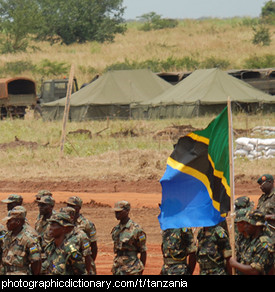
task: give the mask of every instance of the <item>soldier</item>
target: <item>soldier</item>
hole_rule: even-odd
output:
[[[55,275],[83,275],[86,273],[85,264],[83,257],[79,251],[77,250],[77,246],[71,241],[66,239],[66,227],[73,226],[70,222],[70,216],[62,212],[63,213],[56,213],[49,219],[50,225],[49,229],[50,235],[53,238],[50,243],[46,246],[45,250],[46,258],[42,265],[44,274]]]
[[[76,226],[74,224],[75,213],[75,209],[70,207],[64,207],[60,209],[60,212],[64,212],[64,213],[69,215],[70,217],[70,223],[74,226],[66,226],[66,240],[70,240],[72,241],[75,246],[76,244],[77,250],[81,253],[85,260],[85,263],[87,274],[94,274],[91,270],[91,261],[92,263],[91,253],[90,242],[88,237],[85,232]]]
[[[267,275],[272,268],[273,264],[273,254],[272,244],[270,238],[266,234],[264,230],[265,222],[265,217],[263,213],[256,210],[248,212],[244,219],[247,223],[245,230],[250,237],[250,240],[242,251],[240,260],[238,261],[232,258],[230,260],[230,265],[238,270],[242,273],[248,275],[260,275],[258,274]]]
[[[39,211],[39,216],[37,219],[35,223],[35,229],[37,232],[39,236],[39,240],[42,250],[43,253],[44,249],[51,239],[50,235],[49,234],[49,229],[48,227],[49,223],[48,219],[52,216],[55,203],[54,199],[50,196],[42,196],[38,203]]]
[[[198,242],[198,246],[196,255],[200,268],[200,275],[224,275],[231,274],[231,270],[229,266],[228,262],[232,254],[229,238],[225,230],[221,226],[217,225],[215,226],[207,227],[203,227],[199,232],[197,238]]]
[[[164,264],[162,265],[161,275],[191,275],[193,272],[195,267],[196,261],[195,255],[196,249],[194,242],[192,228],[178,228],[176,229],[168,229],[162,232],[162,251]],[[189,255],[189,262],[186,260]]]
[[[120,221],[119,224],[112,229],[111,233],[114,244],[114,250],[115,256],[113,262],[112,273],[115,275],[141,275],[143,272],[145,266],[147,253],[146,242],[146,234],[140,226],[134,222],[129,218],[130,204],[126,201],[120,201],[116,203],[114,208],[116,219]],[[140,257],[137,256],[140,252]]]
[[[12,210],[15,206],[21,206],[23,202],[23,197],[20,195],[16,194],[12,194],[6,199],[2,200],[2,202],[7,204],[7,209],[8,211]]]
[[[2,220],[7,221],[7,226],[8,232],[4,238],[3,245],[2,263],[4,271],[4,274],[11,275],[29,275],[31,274],[36,275],[40,274],[41,264],[40,248],[36,238],[35,238],[24,228],[25,216],[24,212],[21,210],[16,210],[12,209],[14,210],[9,211],[8,216]]]
[[[97,245],[96,228],[94,224],[83,216],[80,212],[82,205],[82,199],[76,196],[74,196],[69,198],[67,202],[67,206],[75,209],[75,218],[74,223],[75,225],[86,233],[90,241],[90,245],[92,254],[91,255],[92,259],[91,266],[91,273],[95,275],[96,273],[96,269],[95,262],[97,255],[98,250]]]
[[[247,211],[253,209],[254,207],[254,202],[250,200],[250,198],[246,196],[242,196],[236,199],[234,204],[235,206],[235,211],[242,209],[247,209]]]
[[[265,214],[265,219],[268,223],[269,228],[272,233],[272,240],[274,245],[275,243],[275,197],[274,180],[273,176],[269,174],[263,174],[257,181],[263,193],[259,199],[258,202],[257,207],[256,209],[261,212]]]

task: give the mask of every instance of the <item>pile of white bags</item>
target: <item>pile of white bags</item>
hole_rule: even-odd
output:
[[[253,138],[241,137],[235,140],[236,144],[235,156],[239,156],[246,157],[249,159],[259,159],[264,158],[266,159],[275,157],[275,138],[271,139],[265,139]]]
[[[258,126],[252,129],[252,135],[258,135],[271,136],[275,136],[275,127],[267,126]]]

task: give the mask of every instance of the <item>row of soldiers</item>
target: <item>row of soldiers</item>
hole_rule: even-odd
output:
[[[26,210],[22,205],[23,198],[18,195],[11,195],[1,202],[7,203],[8,209],[8,215],[5,219],[7,230],[2,226],[0,233],[1,274],[28,274],[73,275],[96,274],[95,260],[97,256],[97,242],[95,225],[81,214],[82,200],[75,196],[68,199],[66,207],[61,208],[57,213],[53,208],[55,204],[52,194],[48,191],[40,191],[36,196],[39,212],[34,229],[29,225],[26,216]],[[192,228],[167,229],[162,232],[162,242],[163,264],[160,274],[165,275],[175,275],[192,274],[197,261],[200,268],[200,274],[205,275],[217,274],[222,275],[231,274],[232,268],[236,269],[239,274],[274,274],[274,213],[275,203],[274,178],[267,174],[259,177],[258,182],[263,193],[258,202],[256,210],[248,197],[241,197],[235,201],[236,221],[236,258],[233,258],[226,224],[201,228],[198,233],[196,244]],[[142,274],[146,263],[147,252],[146,243],[146,234],[142,228],[129,218],[130,204],[126,201],[120,201],[115,204],[114,210],[116,219],[120,222],[113,229],[111,233],[114,245],[114,257],[112,271],[113,275]]]

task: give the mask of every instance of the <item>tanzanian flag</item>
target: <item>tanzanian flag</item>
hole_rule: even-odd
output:
[[[230,176],[229,153],[228,130],[228,115],[226,107],[221,114],[214,119],[204,130],[199,131],[195,131],[179,139],[170,157],[168,158],[166,171],[160,181],[162,188],[162,200],[160,208],[159,222],[162,230],[170,228],[195,227],[213,226],[225,220],[226,213],[230,210]]]

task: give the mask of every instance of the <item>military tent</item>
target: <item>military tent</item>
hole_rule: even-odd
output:
[[[131,116],[130,105],[133,103],[138,103],[152,99],[172,87],[172,85],[165,81],[149,70],[120,70],[116,71],[110,71],[101,76],[95,81],[84,87],[72,95],[71,98],[69,118],[74,121],[78,121],[94,119],[102,119],[107,117],[112,118],[128,118]],[[62,99],[42,105],[43,114],[43,118],[47,120],[62,119],[63,115],[66,97]]]
[[[195,71],[190,75],[173,87],[156,97],[150,100],[132,106],[132,117],[138,119],[148,119],[188,117],[199,116],[206,114],[217,114],[223,109],[226,104],[229,96],[235,109],[242,109],[246,111],[255,111],[261,105],[269,104],[267,108],[271,109],[275,107],[275,97],[265,93],[255,88],[243,81],[231,76],[225,72],[218,69],[201,69]]]

